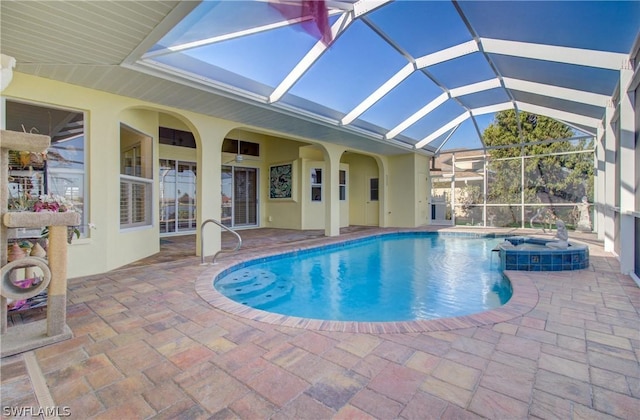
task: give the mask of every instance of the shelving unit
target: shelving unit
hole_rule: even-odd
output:
[[[9,212],[7,207],[8,199],[8,182],[9,150],[42,153],[50,146],[50,137],[42,135],[1,130],[0,135],[1,166],[2,176],[0,180],[0,211],[2,215],[2,222],[0,226],[0,236],[5,242],[9,228],[49,228],[49,238],[48,255],[46,260],[35,257],[28,257],[21,260],[20,264],[8,264],[8,250],[6,242],[0,245],[0,264],[2,276],[0,280],[0,331],[2,335],[1,358],[71,338],[73,333],[66,324],[67,254],[67,226],[80,225],[80,214],[73,212],[52,213],[48,212]],[[43,320],[13,327],[7,329],[7,298],[29,298],[40,292],[39,288],[19,289],[11,283],[16,270],[28,267],[40,267],[49,281],[47,287],[47,318]]]

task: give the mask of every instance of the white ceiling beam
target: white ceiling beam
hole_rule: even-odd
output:
[[[353,4],[353,9],[354,17],[356,18],[370,12],[375,9],[385,5],[393,0],[359,0]]]
[[[275,89],[269,97],[268,103],[278,102],[282,97],[318,59],[328,47],[319,39],[308,53],[301,59],[293,69]],[[351,13],[343,13],[340,17],[331,27],[333,39],[342,31],[343,31],[354,21]]]
[[[325,5],[330,9],[338,9],[342,11],[353,11],[353,3],[343,2],[345,1],[331,0],[325,0]]]
[[[576,48],[511,41],[487,38],[479,38],[484,52],[534,59],[579,65],[614,70],[620,70],[624,63],[628,61],[627,54],[609,52]]]
[[[437,138],[443,134],[457,126],[469,118],[471,115],[469,111],[465,111],[465,112],[443,126],[428,136],[416,143],[414,147],[417,149],[421,148]]]
[[[558,120],[567,121],[576,124],[596,128],[600,123],[599,119],[555,109],[522,102],[518,101],[517,104],[519,110],[540,115],[544,115]]]
[[[368,109],[379,100],[388,93],[405,79],[414,72],[415,68],[413,63],[408,63],[399,71],[362,102],[346,115],[342,119],[340,123],[344,125],[349,124]]]
[[[500,79],[496,78],[495,79],[491,79],[452,89],[449,92],[452,97],[457,97],[495,88],[501,87]]]
[[[426,105],[421,109],[389,131],[385,136],[386,139],[391,139],[400,133],[423,117],[443,103],[450,98],[447,93],[442,93],[435,99]]]
[[[627,92],[631,92],[636,90],[640,84],[640,66],[636,66],[633,76],[630,81],[629,84],[626,89]]]
[[[610,96],[595,93],[539,83],[505,77],[503,80],[506,88],[551,97],[587,104],[600,107],[605,107],[610,100]]]
[[[452,129],[447,136],[443,142],[438,147],[434,153],[437,156],[440,152],[441,150],[451,138],[457,130],[458,129],[460,125],[458,125]]]
[[[590,130],[584,127],[579,126],[576,124],[571,123],[565,120],[563,123],[572,128],[578,131],[585,133],[594,137],[596,137],[598,128],[593,128]],[[601,119],[599,126],[600,127],[602,127],[602,121]]]
[[[168,47],[159,51],[152,52],[144,56],[143,58],[152,58],[157,56],[175,52],[185,51],[186,50],[213,44],[241,37],[271,30],[308,20],[308,18],[297,18],[289,21],[285,20],[276,22],[266,25],[248,28],[247,29],[224,34],[218,36],[201,39],[191,42]]]
[[[454,59],[471,53],[479,51],[479,49],[476,41],[472,40],[467,42],[420,57],[416,59],[416,65],[418,69],[420,69]]]
[[[514,104],[511,102],[503,102],[505,103],[496,104],[483,107],[475,108],[470,110],[472,115],[475,116],[487,114],[512,109],[514,109]]]
[[[455,97],[499,87],[501,86],[499,79],[496,78],[452,89],[449,93],[445,92],[432,101],[408,118],[389,131],[385,136],[386,139],[391,139],[428,114],[451,97]]]
[[[289,20],[282,20],[269,24],[253,27],[238,31],[228,33],[220,35],[169,47],[147,53],[142,58],[144,59],[151,58],[200,47],[238,38],[288,26],[313,19],[311,16],[304,16],[299,18],[293,18]],[[329,16],[341,13],[339,10],[329,10]]]

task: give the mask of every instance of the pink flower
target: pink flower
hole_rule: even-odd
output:
[[[41,212],[45,211],[54,212],[61,212],[72,211],[72,204],[67,201],[64,197],[51,195],[43,195],[39,197],[39,200],[34,203],[33,208],[34,212]]]

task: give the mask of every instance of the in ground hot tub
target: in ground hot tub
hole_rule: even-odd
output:
[[[552,271],[575,270],[588,268],[589,264],[589,253],[588,246],[569,242],[567,248],[554,248],[547,246],[547,243],[556,241],[550,239],[530,237],[509,237],[502,243],[498,245],[497,250],[500,256],[502,270],[541,271]]]

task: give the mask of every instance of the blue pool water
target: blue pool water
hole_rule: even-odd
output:
[[[435,233],[410,233],[385,235],[353,242],[346,245],[332,246],[273,257],[259,263],[249,262],[237,270],[224,274],[215,281],[214,286],[222,294],[240,303],[259,309],[284,315],[325,320],[382,322],[440,318],[472,314],[500,306],[508,301],[512,293],[510,283],[502,274],[497,256],[492,262],[492,249],[505,238],[485,238],[443,235]]]

